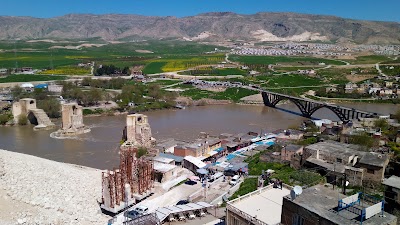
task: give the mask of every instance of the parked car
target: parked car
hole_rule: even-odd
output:
[[[148,211],[148,207],[141,205],[139,207],[138,205],[135,209],[135,211],[139,213],[140,214],[146,214]]]
[[[194,185],[198,183],[195,181],[189,180],[184,183],[188,185]]]
[[[135,210],[129,210],[131,211],[126,211],[124,212],[124,216],[129,218],[133,219],[140,215],[139,212],[138,212]]]
[[[189,201],[187,200],[181,200],[179,201],[178,201],[176,205],[184,205],[189,203]]]
[[[229,182],[232,186],[237,184],[238,183],[240,178],[239,175],[234,175],[236,176],[233,176],[230,182]]]

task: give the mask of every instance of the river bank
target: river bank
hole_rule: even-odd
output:
[[[101,199],[101,170],[53,161],[28,155],[4,150],[0,150],[0,224],[76,224],[89,225],[106,224],[108,217],[101,213],[98,203]]]

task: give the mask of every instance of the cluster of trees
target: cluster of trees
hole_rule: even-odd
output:
[[[264,64],[245,64],[244,66],[248,67],[250,71],[251,70],[254,70],[260,72],[266,72],[271,71],[268,67],[268,65]]]
[[[37,103],[37,107],[42,109],[47,113],[50,118],[59,118],[61,115],[60,111],[61,109],[61,105],[59,101],[55,96],[52,96],[50,92],[49,92],[45,89],[36,89],[35,88],[33,92],[27,92],[22,88],[18,86],[16,86],[11,89],[11,94],[15,102],[22,98],[32,98],[36,99]]]
[[[81,83],[82,86],[87,86],[99,88],[110,89],[121,89],[127,82],[127,80],[122,78],[113,78],[109,80],[107,80],[93,79],[89,77],[84,77]]]
[[[140,83],[134,83],[136,84],[127,85],[123,86],[120,95],[116,96],[117,102],[120,108],[125,108],[129,107],[129,103],[134,103],[135,107],[136,108],[141,111],[151,109],[157,109],[173,107],[175,104],[176,93],[163,91],[160,86],[156,84],[144,85]]]
[[[107,75],[127,75],[130,73],[129,68],[130,67],[126,67],[122,68],[122,69],[111,64],[112,65],[103,65],[96,70],[95,74],[96,76]]]
[[[87,90],[83,90],[74,84],[70,82],[60,82],[63,86],[62,96],[66,99],[70,99],[74,100],[78,102],[78,104],[85,106],[91,106],[96,105],[101,101],[104,99],[110,100],[111,96],[106,95],[106,92],[100,89],[96,88],[90,88]]]

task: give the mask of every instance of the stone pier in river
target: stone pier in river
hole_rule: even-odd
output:
[[[62,125],[61,129],[56,132],[56,135],[63,136],[76,135],[85,133],[90,132],[90,129],[86,127],[83,123],[83,113],[82,106],[80,106],[76,103],[65,103],[67,104],[62,104]]]
[[[14,121],[17,125],[19,118],[21,115],[26,116],[30,124],[35,125],[34,130],[47,129],[51,129],[55,127],[55,124],[52,122],[48,116],[42,109],[38,109],[36,106],[36,100],[31,98],[23,98],[13,104],[12,111],[14,119]]]

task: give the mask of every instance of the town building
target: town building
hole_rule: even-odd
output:
[[[384,172],[388,164],[389,160],[387,155],[363,151],[362,146],[348,144],[330,141],[320,142],[305,147],[303,153],[303,158],[304,166],[313,168],[317,167],[324,170],[330,174],[327,178],[328,182],[333,179],[337,179],[338,175],[341,178],[346,176],[346,180],[348,180],[351,185],[361,186],[365,182],[371,182],[380,183],[384,177]]]
[[[358,88],[358,85],[354,83],[350,82],[348,83],[346,83],[345,86],[345,93],[351,93]]]
[[[0,68],[0,75],[6,75],[8,72],[9,71],[5,68]]]
[[[47,86],[49,92],[56,93],[62,93],[63,87],[63,85],[49,84],[48,87]]]
[[[303,190],[301,194],[297,194],[293,193],[284,197],[283,198],[281,222],[282,225],[350,225],[358,224],[369,225],[395,225],[397,222],[397,217],[383,211],[383,202],[365,194],[359,193],[348,197],[339,193],[337,189],[333,190],[332,188],[321,185],[317,185]]]
[[[385,180],[381,183],[385,186],[384,197],[385,195],[385,204],[386,202],[385,209],[386,211],[391,212],[395,209],[399,209],[400,207],[400,177],[394,175]]]
[[[192,156],[185,156],[183,162],[183,167],[195,173],[196,173],[197,169],[200,169],[205,167],[206,165],[204,162],[197,158]]]
[[[283,146],[281,150],[281,160],[284,161],[288,161],[290,162],[295,154],[299,154],[299,155],[303,154],[303,146],[297,145],[289,144],[284,146]]]
[[[185,158],[171,154],[165,153],[159,153],[159,156],[164,158],[168,158],[173,160],[174,165],[178,166],[182,166],[183,160]]]
[[[247,194],[231,201],[227,202],[226,209],[226,218],[225,225],[243,225],[247,224],[258,225],[273,225],[281,223],[282,206],[284,197],[285,196],[290,194],[291,187],[283,185],[282,189],[278,188],[273,188],[273,184],[265,187],[255,191]]]
[[[159,150],[159,152],[164,153],[169,153],[174,154],[174,150],[177,145],[177,141],[171,138],[170,139],[162,140],[163,141],[158,141],[155,147],[155,148]]]

